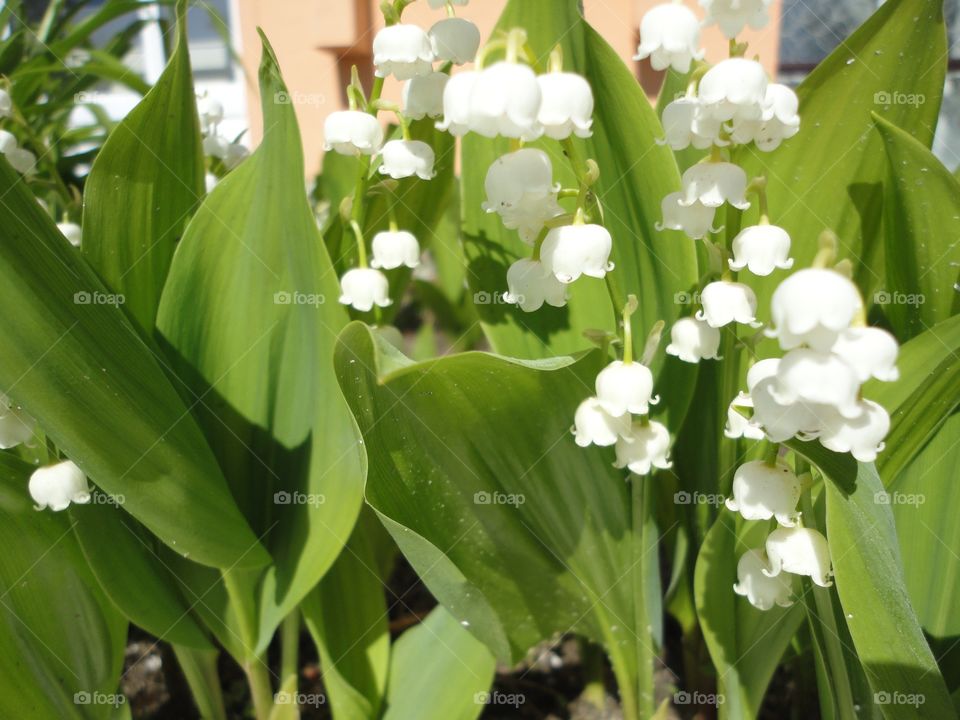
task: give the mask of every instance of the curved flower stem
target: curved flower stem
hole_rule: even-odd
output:
[[[632,555],[632,595],[634,599],[634,625],[637,666],[637,717],[647,719],[654,717],[654,673],[656,658],[653,638],[650,632],[650,620],[646,600],[646,578],[650,562],[657,562],[657,552],[651,552],[650,542],[656,543],[656,525],[652,522],[653,500],[653,485],[649,477],[631,475]],[[624,717],[629,717],[625,706]]]

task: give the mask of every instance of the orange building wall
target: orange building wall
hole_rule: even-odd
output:
[[[322,156],[322,125],[327,114],[344,108],[346,103],[343,89],[348,81],[351,64],[355,64],[370,76],[372,38],[382,25],[378,0],[243,0],[238,3],[243,65],[247,77],[251,139],[256,143],[262,133],[259,95],[256,82],[261,45],[255,29],[261,26],[270,39],[279,59],[301,127],[308,175],[318,171]],[[639,25],[642,14],[660,0],[583,0],[586,18],[616,50],[649,89],[657,84],[649,67],[633,60],[639,37]],[[775,75],[779,46],[780,1],[776,0],[771,8],[771,23],[761,31],[746,31],[741,39],[750,43],[749,56],[759,55],[771,75]],[[467,7],[457,7],[458,16],[470,19],[478,25],[485,40],[507,0],[473,0]],[[431,10],[426,0],[419,0],[408,7],[403,20],[427,27],[444,16],[443,10]],[[708,59],[715,60],[726,56],[728,42],[715,27],[704,29],[702,40]],[[390,78],[385,87],[384,98],[399,100],[400,84]],[[702,17],[702,12],[694,0],[684,0]]]

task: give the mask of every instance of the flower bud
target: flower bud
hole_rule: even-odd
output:
[[[368,113],[357,111],[336,111],[327,116],[324,124],[325,150],[333,150],[340,154],[347,155],[374,155],[379,149],[383,141],[383,130],[377,118]]]
[[[392,74],[399,80],[407,80],[416,76],[428,74],[433,71],[434,51],[430,39],[425,31],[417,25],[409,24],[395,24],[381,29],[376,35],[373,42],[373,57],[377,77],[385,77]]]
[[[379,169],[380,173],[395,179],[407,178],[415,175],[424,180],[431,180],[435,175],[434,168],[435,154],[430,145],[422,141],[410,140],[393,140],[386,143],[381,150],[382,162]]]
[[[541,248],[541,260],[561,283],[571,283],[583,275],[601,279],[615,266],[608,260],[612,247],[612,239],[608,231],[599,224],[560,226],[549,231]]]
[[[373,257],[370,264],[372,268],[389,270],[404,266],[415,269],[420,263],[420,249],[416,237],[408,231],[384,231],[376,234],[372,242],[372,251]]]
[[[72,503],[79,504],[90,503],[91,493],[86,477],[80,468],[71,461],[65,461],[54,465],[40,468],[34,471],[29,479],[28,490],[35,503],[35,510],[42,510],[48,507],[57,512],[64,510]]]
[[[380,307],[387,307],[393,302],[389,297],[389,288],[386,276],[378,270],[367,268],[355,268],[346,272],[341,279],[341,295],[338,301],[342,304],[349,305],[361,312],[369,312],[375,304]]]

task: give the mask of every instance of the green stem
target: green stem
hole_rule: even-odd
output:
[[[223,570],[222,576],[231,607],[237,616],[242,642],[248,655],[241,664],[248,680],[257,720],[268,720],[273,707],[273,693],[268,669],[263,659],[252,653],[257,641],[256,618],[256,609],[252,597],[247,593],[235,571]]]
[[[218,650],[201,650],[173,644],[172,647],[185,678],[189,686],[196,706],[200,716],[206,720],[226,720],[227,717],[217,669]]]
[[[636,636],[638,716],[647,719],[652,718],[654,713],[654,673],[656,656],[653,649],[653,638],[649,630],[650,620],[647,610],[645,581],[648,564],[651,560],[651,555],[647,553],[647,515],[652,502],[652,494],[653,484],[644,477],[632,475],[631,481],[632,529],[632,592],[635,610],[634,623]]]
[[[299,644],[301,624],[299,610],[294,609],[283,621],[281,627],[281,679],[284,683],[292,675],[299,676]]]

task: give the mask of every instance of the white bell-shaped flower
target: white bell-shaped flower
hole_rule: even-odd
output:
[[[800,401],[784,405],[777,400],[776,391],[777,377],[760,380],[751,391],[750,396],[755,408],[751,422],[762,427],[765,435],[772,442],[782,442],[797,437],[808,440],[818,436],[826,418],[831,417],[836,411],[827,406],[807,403]]]
[[[443,98],[444,90],[450,78],[448,74],[440,72],[434,72],[429,74],[417,76],[405,82],[401,94],[403,116],[413,120],[419,120],[425,117],[437,118],[443,115]]]
[[[466,6],[470,0],[428,0],[429,6],[433,9],[443,9],[448,3],[453,5],[462,6]]]
[[[799,401],[812,405],[833,406],[844,418],[858,418],[864,410],[858,401],[860,382],[854,369],[837,355],[804,348],[789,351],[780,361],[773,390],[774,399],[782,405],[790,405]]]
[[[398,179],[416,176],[424,180],[431,180],[435,175],[434,167],[435,159],[435,153],[431,146],[425,142],[414,140],[391,140],[384,145],[380,152],[382,156],[382,162],[379,169],[379,173]]]
[[[470,71],[463,71],[457,73],[445,83],[442,99],[443,111],[443,119],[436,124],[436,128],[448,132],[456,137],[465,136],[472,128],[471,98],[480,76],[480,72]]]
[[[847,419],[837,413],[832,415],[824,424],[823,430],[819,436],[820,443],[829,450],[844,453],[850,452],[859,462],[872,462],[884,448],[884,440],[890,429],[890,417],[886,410],[879,404],[869,400],[861,400],[862,414],[855,419]]]
[[[739,209],[744,210],[750,207],[750,203],[745,199],[747,184],[746,172],[737,165],[726,162],[701,162],[685,170],[681,179],[682,187],[681,196],[678,201],[681,206],[690,206],[699,201],[706,207],[717,208],[725,202]]]
[[[763,549],[750,549],[740,557],[737,567],[737,582],[733,588],[735,593],[746,598],[757,609],[765,611],[777,606],[788,607],[793,604],[794,583],[792,575],[784,573],[772,578],[762,572],[768,567],[768,560]]]
[[[785,229],[774,225],[762,224],[745,228],[733,239],[732,248],[734,257],[728,261],[731,270],[740,271],[746,267],[752,274],[759,276],[769,275],[776,269],[790,269],[794,262],[789,256],[791,245],[791,238]]]
[[[799,100],[793,90],[782,84],[772,83],[768,85],[763,105],[763,115],[761,119],[741,120],[728,129],[732,141],[739,144],[755,143],[758,149],[769,152],[779,147],[783,140],[791,138],[799,132],[800,120],[798,113]]]
[[[745,520],[768,520],[773,517],[783,526],[791,527],[795,526],[799,515],[796,508],[801,495],[801,482],[786,466],[780,465],[772,466],[763,461],[752,461],[740,466],[735,472],[732,489],[733,497],[727,498],[725,504],[729,510],[740,513]]]
[[[537,77],[541,92],[542,98],[538,116],[538,121],[547,137],[558,140],[566,139],[572,134],[582,138],[590,137],[592,133],[591,128],[593,121],[594,99],[591,87],[585,78],[575,73],[551,72]]]
[[[602,226],[594,224],[575,224],[551,229],[547,235],[541,248],[541,260],[561,283],[570,283],[576,280],[582,275],[602,279],[615,265],[608,260],[612,247],[612,239],[610,233]]]
[[[670,443],[669,430],[662,424],[655,421],[638,421],[633,423],[630,432],[616,441],[616,459],[613,466],[620,469],[625,467],[637,475],[648,475],[654,468],[669,469],[672,465],[669,457]]]
[[[29,493],[36,504],[34,509],[42,510],[48,507],[57,512],[64,510],[72,503],[79,504],[90,503],[91,493],[85,474],[73,461],[64,461],[51,466],[39,468],[32,473],[28,485]]]
[[[203,138],[202,147],[204,155],[217,158],[222,159],[226,156],[230,144],[228,139],[218,134],[214,133]]]
[[[641,21],[640,30],[640,43],[634,60],[641,60],[649,57],[651,65],[655,70],[664,70],[670,67],[680,73],[687,73],[693,60],[703,59],[705,52],[700,46],[700,23],[694,12],[680,3],[666,3],[655,6],[645,13]]]
[[[444,62],[448,61],[458,66],[473,61],[479,48],[481,37],[479,29],[473,22],[461,18],[451,17],[439,21],[431,27],[429,34],[434,54],[437,60]]]
[[[679,151],[691,146],[698,149],[706,149],[714,145],[723,146],[730,144],[720,138],[720,132],[723,126],[723,122],[705,114],[698,97],[683,97],[671,102],[664,108],[661,119],[665,134],[665,143],[675,150]]]
[[[204,93],[198,97],[197,102],[198,115],[202,134],[207,134],[213,132],[224,117],[224,107],[220,101]]]
[[[832,270],[819,268],[808,268],[794,273],[779,284],[772,297],[771,311],[774,328],[768,334],[778,338],[781,348],[788,350],[805,344],[815,349],[826,352],[836,343],[841,331],[846,330],[862,308],[862,302],[856,286],[846,277]]]
[[[747,25],[754,29],[759,29],[765,27],[769,21],[767,10],[773,0],[700,0],[700,4],[708,14],[704,20],[704,25],[716,24],[725,36],[732,39],[741,33]]]
[[[334,112],[327,116],[324,124],[325,150],[331,150],[344,155],[374,155],[379,150],[383,140],[383,130],[376,117],[368,113],[348,110]]]
[[[659,232],[666,229],[683,231],[687,236],[693,239],[701,239],[710,232],[719,232],[721,228],[712,228],[716,212],[716,207],[708,207],[697,201],[689,205],[684,205],[679,202],[684,197],[682,192],[674,192],[665,196],[661,203],[662,221],[654,225]]]
[[[779,368],[780,358],[767,358],[756,362],[748,368],[746,379],[748,389],[751,394],[759,382],[769,378],[775,378]]]
[[[394,76],[399,80],[407,80],[415,76],[428,74],[433,71],[434,51],[430,36],[420,27],[413,24],[395,24],[381,29],[373,39],[373,59],[378,77]]]
[[[618,416],[626,412],[637,414],[648,414],[650,405],[659,403],[659,397],[653,397],[653,376],[649,368],[638,362],[625,363],[618,360],[612,362],[598,374],[595,385],[597,397],[606,411],[611,415]]]
[[[11,117],[13,113],[13,104],[11,96],[6,90],[0,89],[0,117]]]
[[[66,238],[71,245],[75,247],[80,247],[82,238],[82,230],[80,225],[72,222],[64,222],[56,224],[58,229]]]
[[[36,425],[36,421],[24,411],[13,403],[6,395],[0,394],[0,449],[6,450],[28,442],[32,438]]]
[[[590,397],[580,403],[575,414],[573,431],[577,445],[585,447],[591,444],[604,447],[618,443],[621,437],[631,435],[631,422],[630,415],[612,416],[604,410],[602,405],[596,397]]]
[[[420,248],[416,237],[408,231],[398,230],[400,231],[383,231],[376,234],[372,242],[372,259],[370,264],[372,268],[389,270],[403,266],[414,268],[420,265]]]
[[[711,326],[706,322],[695,317],[685,317],[677,320],[671,327],[671,341],[666,348],[666,353],[676,357],[685,362],[696,363],[703,359],[720,359],[718,354],[721,337],[719,330]]]
[[[517,229],[524,241],[531,244],[536,240],[546,221],[563,213],[557,201],[558,185],[553,183],[553,168],[549,156],[541,150],[526,148],[501,156],[490,166],[485,179],[486,201],[481,205],[486,212],[498,212],[508,229]]]
[[[759,325],[756,320],[757,301],[754,291],[746,284],[728,281],[715,281],[703,288],[701,295],[701,302],[702,308],[696,315],[697,319],[704,320],[713,328],[719,328],[733,322],[750,325],[755,327]]]
[[[719,62],[704,74],[698,86],[698,96],[705,111],[710,116],[723,121],[738,121],[762,119],[768,82],[766,74],[759,62],[742,58],[730,58]]]
[[[250,150],[240,142],[234,142],[229,144],[225,155],[223,159],[223,163],[227,170],[232,170],[250,155]]]
[[[821,533],[813,529],[798,527],[779,527],[766,538],[765,549],[770,565],[762,571],[769,577],[775,577],[782,572],[808,576],[819,586],[828,587],[832,585],[830,578],[832,574],[830,555],[827,540]]]
[[[865,382],[872,377],[885,382],[892,382],[899,379],[899,372],[896,366],[899,346],[894,336],[885,330],[873,327],[851,327],[842,331],[830,351],[839,356],[854,369],[860,381]]]
[[[564,307],[568,299],[568,286],[562,283],[539,261],[525,258],[514,262],[507,271],[508,292],[504,296],[504,301],[513,304],[517,304],[524,312],[533,312],[540,309],[545,303],[554,307]]]
[[[724,429],[724,436],[731,439],[744,438],[754,440],[762,440],[765,436],[762,426],[755,419],[746,417],[738,409],[753,409],[754,405],[752,398],[748,393],[741,392],[731,401],[727,411],[727,422]]]
[[[504,61],[496,63],[480,72],[470,96],[469,114],[470,130],[489,138],[499,136],[521,139],[527,141],[537,140],[543,133],[543,129],[537,120],[541,104],[542,94],[534,71],[529,66]]]
[[[11,133],[5,130],[0,130],[0,154],[5,154],[18,147],[18,142],[15,136]]]
[[[390,305],[392,301],[389,297],[389,287],[387,277],[379,270],[368,268],[355,268],[346,272],[341,279],[341,295],[338,302],[345,305],[349,305],[361,312],[369,312],[374,306],[385,307]]]
[[[22,174],[26,174],[32,171],[36,163],[36,157],[33,153],[18,146],[18,142],[15,136],[8,131],[0,130],[0,154],[3,154],[12,167],[18,172]]]

